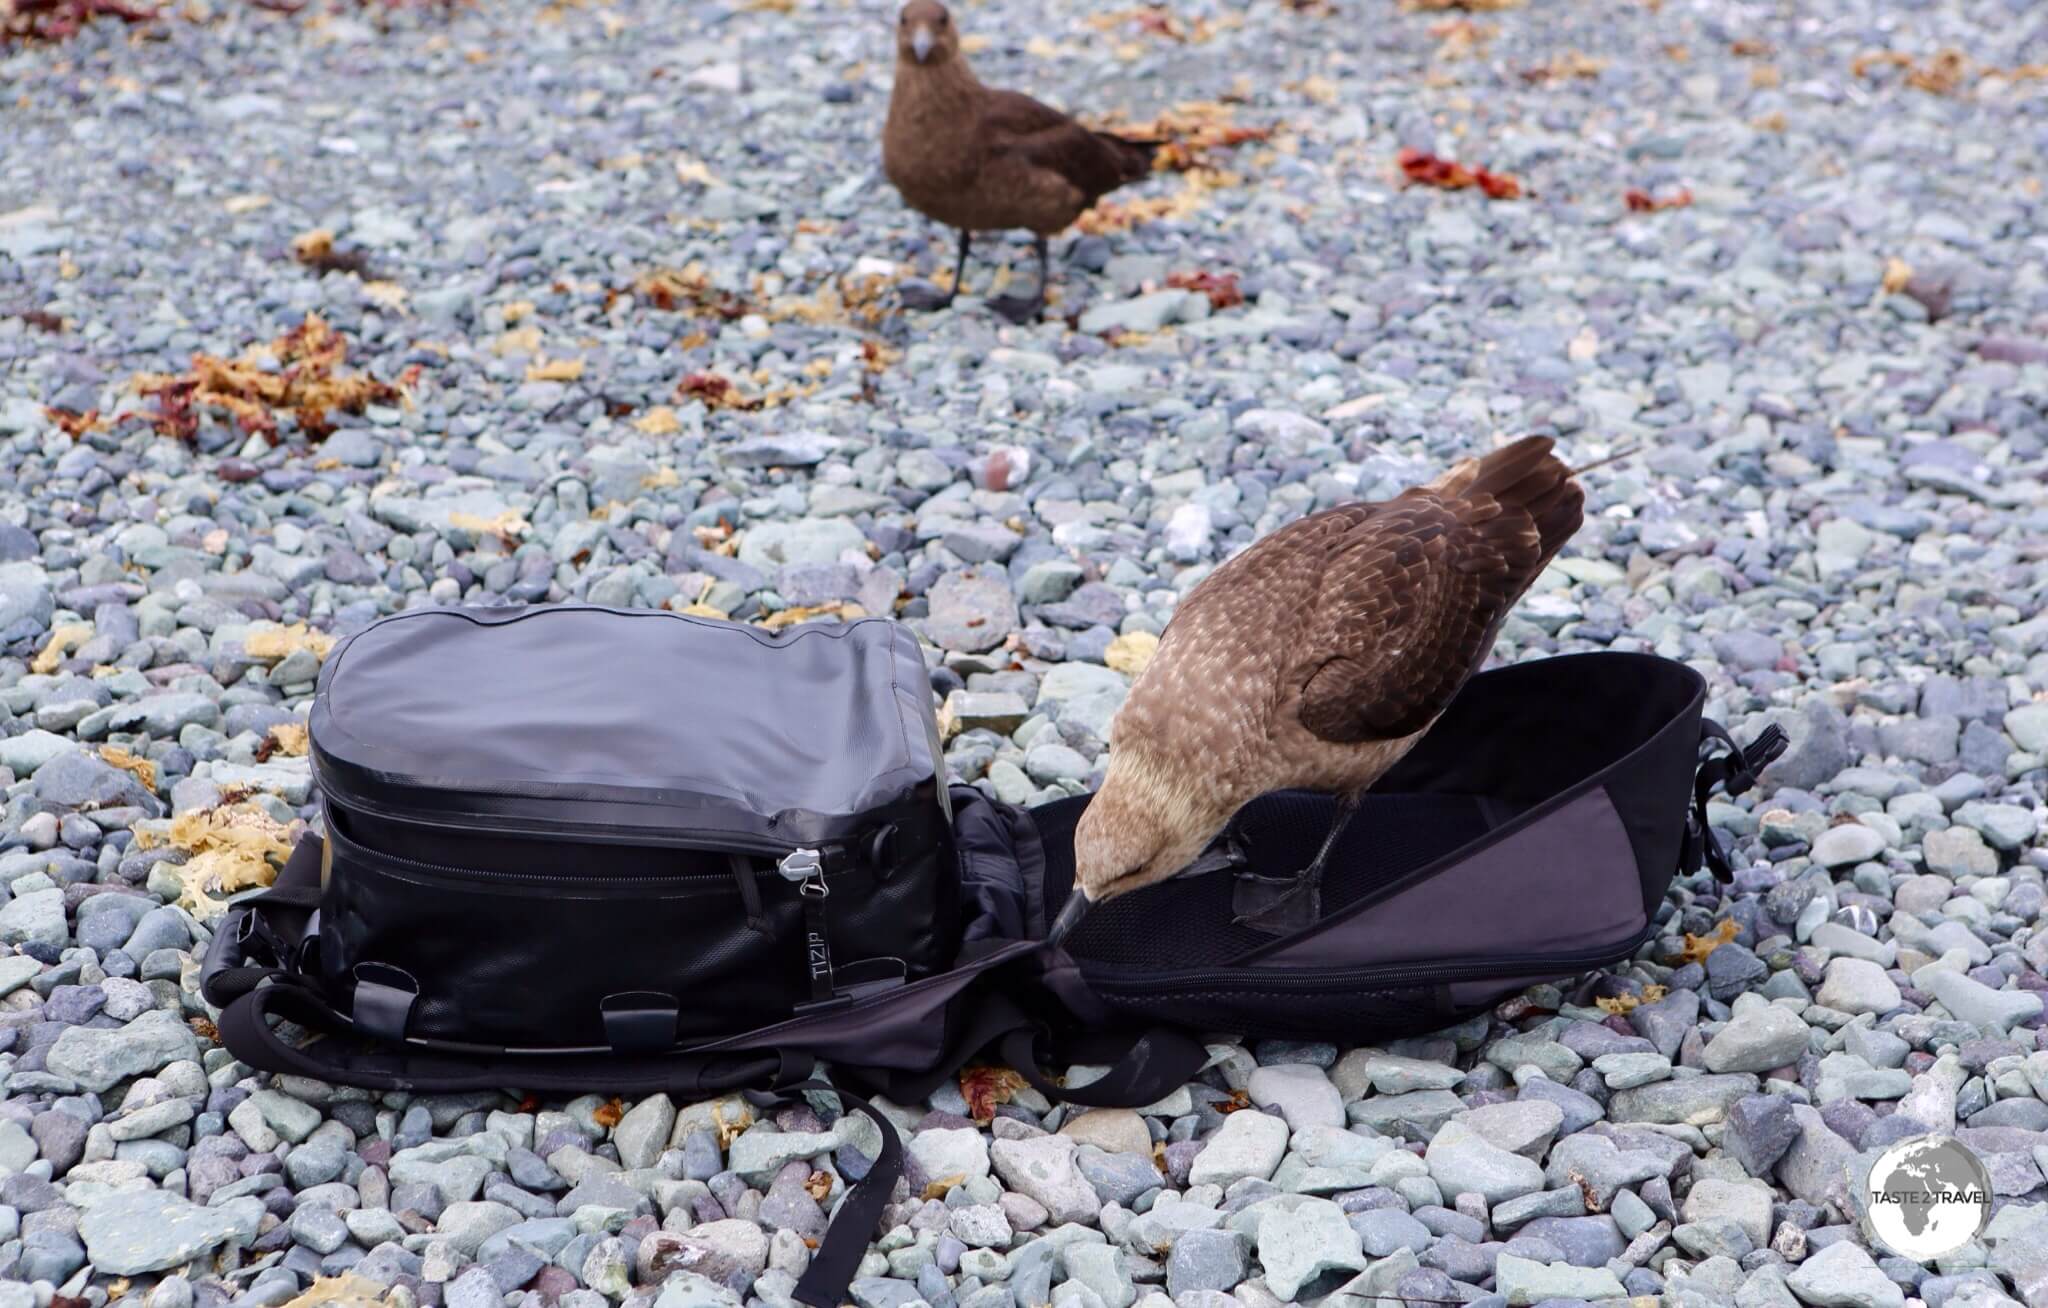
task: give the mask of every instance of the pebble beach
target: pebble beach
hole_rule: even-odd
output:
[[[893,614],[923,637],[953,778],[1020,805],[1086,792],[1102,779],[1111,719],[1182,596],[1234,551],[1318,507],[1389,496],[1511,436],[1546,434],[1586,473],[1586,526],[1506,622],[1496,662],[1605,649],[1686,661],[1738,740],[1779,725],[1792,743],[1753,791],[1708,806],[1736,876],[1680,878],[1651,941],[1587,992],[1543,984],[1456,1028],[1371,1049],[1215,1034],[1199,1079],[1143,1110],[1065,1108],[1023,1088],[890,1105],[910,1166],[851,1290],[858,1308],[1390,1308],[1396,1304],[1665,1303],[1693,1308],[1975,1308],[2048,1303],[2048,481],[2048,11],[2021,1],[1627,2],[961,0],[954,12],[980,77],[1172,146],[1055,243],[1045,318],[1013,327],[983,302],[1034,277],[1027,238],[982,237],[951,309],[911,314],[897,297],[951,276],[954,236],[907,209],[879,171],[895,11],[871,0],[314,3],[295,13],[203,0],[132,25],[105,16],[64,40],[0,43],[0,1307],[784,1308],[828,1217],[879,1138],[836,1104],[378,1093],[253,1072],[220,1047],[197,971],[223,910],[319,815],[303,723],[332,643],[381,616],[423,605],[588,602],[788,625]],[[1987,1165],[1995,1211],[1976,1239],[1929,1264],[1892,1255],[1865,1228],[1863,1174],[1889,1144],[1953,1134]]]

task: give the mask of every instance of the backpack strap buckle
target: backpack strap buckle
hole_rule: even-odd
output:
[[[1764,768],[1783,754],[1791,742],[1783,729],[1774,723],[1764,728],[1748,746],[1741,746],[1724,727],[1711,719],[1700,719],[1701,745],[1709,750],[1718,745],[1725,746],[1725,752],[1705,759],[1698,766],[1694,789],[1694,803],[1687,817],[1680,855],[1680,873],[1694,872],[1704,863],[1718,882],[1731,883],[1734,873],[1726,851],[1712,829],[1705,807],[1715,789],[1733,798],[1755,787]]]

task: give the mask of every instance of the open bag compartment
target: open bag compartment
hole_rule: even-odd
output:
[[[1240,872],[1279,877],[1307,865],[1330,825],[1334,801],[1319,795],[1280,793],[1253,802],[1234,819],[1223,838],[1239,865],[1160,883],[1096,907],[1064,943],[1082,984],[1112,1014],[1250,1035],[1371,1041],[1437,1029],[1535,981],[1574,974],[1628,957],[1644,940],[1670,881],[1688,856],[1705,684],[1691,668],[1652,656],[1613,653],[1551,657],[1474,676],[1423,740],[1372,789],[1339,839],[1323,875],[1320,918],[1282,939],[1233,921],[1233,877]],[[1072,831],[1087,803],[1077,800],[1034,810],[1046,855],[1046,904],[1063,903],[1072,883]]]

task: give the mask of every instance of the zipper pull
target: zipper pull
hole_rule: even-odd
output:
[[[828,1002],[833,998],[833,973],[825,900],[829,893],[824,875],[822,858],[815,848],[796,848],[777,863],[779,874],[798,887],[802,901],[805,921],[806,966],[812,1005]]]
[[[822,858],[818,850],[811,848],[796,848],[780,860],[776,866],[781,876],[799,887],[803,895],[824,898],[830,891],[825,881]]]

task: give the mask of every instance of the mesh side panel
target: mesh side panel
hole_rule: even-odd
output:
[[[1078,959],[1146,967],[1181,968],[1226,963],[1274,941],[1271,935],[1232,924],[1233,876],[1227,871],[1170,880],[1096,906],[1068,940],[1066,949]],[[1483,835],[1490,827],[1480,800],[1470,796],[1368,794],[1333,852],[1323,879],[1324,914],[1338,912],[1401,876]],[[1333,804],[1328,797],[1302,792],[1283,792],[1254,801],[1233,820],[1232,828],[1262,874],[1277,875],[1306,865],[1329,829]],[[1047,855],[1048,912],[1057,912],[1073,885],[1072,830],[1082,808],[1074,804],[1038,814]]]

